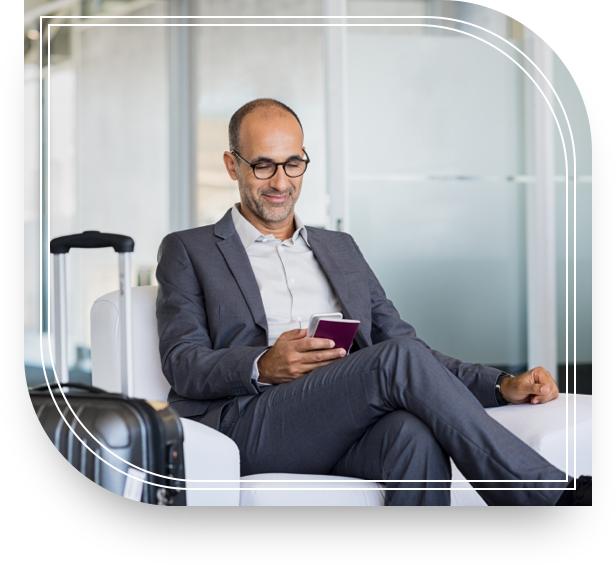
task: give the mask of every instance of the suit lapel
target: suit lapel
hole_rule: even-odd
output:
[[[332,247],[333,239],[323,237],[327,232],[318,229],[308,228],[310,245],[315,256],[325,273],[337,296],[340,303],[343,314],[346,319],[355,319],[361,322],[356,339],[362,342],[362,347],[370,343],[366,333],[367,329],[370,325],[371,320],[361,315],[361,310],[358,305],[349,294],[345,274],[336,259],[336,253],[344,253],[345,249],[336,249]]]
[[[314,254],[330,282],[342,306],[348,307],[349,303],[348,296],[348,289],[343,271],[342,271],[330,249],[312,236],[310,239],[311,246]]]
[[[222,239],[217,244],[234,278],[244,297],[253,317],[255,324],[259,326],[267,333],[268,329],[266,316],[261,296],[255,276],[247,254],[235,229],[230,210],[215,226],[215,234]]]
[[[336,260],[336,252],[343,252],[332,247],[333,240],[329,238],[325,242],[322,237],[321,230],[308,228],[309,232],[308,239],[313,252],[334,290],[337,296],[345,318],[352,320],[362,320],[357,313],[357,309],[351,299],[344,272]],[[358,334],[363,334],[364,327],[365,322],[359,326]]]

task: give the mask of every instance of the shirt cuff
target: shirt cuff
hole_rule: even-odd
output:
[[[254,360],[252,369],[251,380],[256,387],[263,386],[271,386],[271,383],[266,383],[258,382],[259,373],[258,369],[257,364],[259,360],[269,349],[267,349],[262,353]]]

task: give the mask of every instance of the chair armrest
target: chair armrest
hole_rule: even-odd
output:
[[[486,409],[488,414],[541,455],[554,466],[566,472],[571,476],[592,475],[592,396],[586,395],[561,394],[557,399],[542,405],[512,405]],[[486,505],[475,491],[452,490],[451,505]],[[452,478],[460,480],[464,478],[452,461]],[[471,488],[468,482],[452,483],[453,488]]]
[[[487,409],[487,411],[493,418],[526,443],[557,468],[567,472],[570,476],[583,474],[592,475],[592,395],[561,394],[557,399],[542,405],[534,405],[528,404]]]
[[[187,494],[187,506],[239,506],[240,500],[239,482],[240,472],[239,450],[237,446],[230,438],[219,432],[200,423],[184,418],[180,418],[184,434],[184,454],[185,466]]]

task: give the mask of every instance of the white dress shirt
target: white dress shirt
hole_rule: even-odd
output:
[[[330,283],[314,255],[308,241],[307,230],[297,215],[294,216],[296,229],[292,237],[284,241],[277,239],[271,234],[265,236],[239,213],[239,203],[232,208],[232,217],[236,230],[247,253],[261,294],[268,326],[268,347],[272,346],[282,333],[290,330],[307,328],[310,316],[315,313],[340,312],[340,304]],[[253,381],[258,378],[257,359],[253,366]]]

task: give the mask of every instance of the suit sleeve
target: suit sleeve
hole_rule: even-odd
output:
[[[163,239],[160,247],[156,274],[159,286],[156,307],[160,354],[163,373],[176,393],[188,399],[212,400],[234,396],[255,395],[260,393],[251,378],[254,363],[258,356],[265,351],[267,347],[239,346],[214,350],[208,331],[208,321],[203,292],[190,258],[180,238],[175,234],[170,234]]]
[[[499,406],[495,395],[495,384],[502,371],[476,363],[466,363],[443,354],[431,348],[417,336],[415,329],[409,324],[401,319],[399,314],[393,304],[387,297],[376,276],[363,257],[356,243],[352,240],[355,247],[365,267],[370,291],[372,319],[371,338],[373,343],[378,343],[392,338],[406,336],[419,342],[429,349],[433,356],[462,382],[486,408]]]

